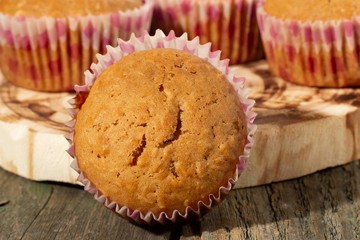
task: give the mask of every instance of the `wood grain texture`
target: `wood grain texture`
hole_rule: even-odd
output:
[[[236,69],[239,75],[247,76],[247,85],[252,91],[250,96],[256,101],[255,110],[258,114],[256,121],[258,128],[254,138],[255,142],[249,161],[236,187],[244,187],[285,180],[303,176],[327,168],[351,162],[360,158],[360,88],[346,89],[312,88],[295,85],[272,76],[265,61],[260,61],[244,66],[238,66]]]
[[[17,176],[0,169],[0,201],[8,201],[8,203],[0,206],[0,239],[174,239],[282,239],[357,239],[360,235],[360,162],[356,161],[349,164],[326,170],[304,177],[293,180],[261,186],[233,190],[225,201],[215,207],[200,220],[186,225],[178,225],[163,227],[140,227],[130,223],[108,210],[80,188],[72,185],[33,182]]]
[[[72,160],[66,152],[68,147],[68,143],[64,137],[66,133],[67,129],[64,123],[71,119],[65,110],[70,106],[66,103],[73,95],[66,93],[49,93],[29,91],[4,82],[0,75],[0,166],[9,171],[30,179],[39,180],[50,180],[64,182],[75,183],[76,174],[69,166]]]
[[[255,122],[258,126],[258,130],[255,135],[255,143],[245,169],[235,188],[253,186],[300,177],[330,167],[345,164],[360,158],[360,89],[324,89],[303,87],[291,84],[272,76],[265,61],[260,61],[250,64],[234,67],[239,76],[246,76],[248,86],[251,90],[250,97],[256,100],[255,111],[259,114]],[[65,151],[69,147],[63,135],[67,132],[63,123],[70,119],[66,112],[66,101],[71,98],[71,94],[54,94],[33,92],[18,88],[3,82],[0,89],[0,166],[9,171],[28,178],[38,180],[50,180],[71,183],[75,183],[76,174],[69,166],[72,160]]]
[[[9,173],[0,168],[0,186],[1,192],[0,198],[9,201],[9,203],[0,207],[0,239],[116,239],[120,236],[124,239],[153,239],[154,236],[159,236],[159,239],[167,239],[170,233],[164,233],[160,236],[155,230],[152,232],[129,223],[107,209],[97,202],[87,193],[79,187],[57,184],[33,182]]]

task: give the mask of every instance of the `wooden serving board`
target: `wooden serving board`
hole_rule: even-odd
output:
[[[238,75],[246,77],[248,86],[252,92],[250,97],[256,100],[257,104],[254,110],[259,114],[255,122],[259,126],[255,136],[255,143],[251,152],[251,156],[242,175],[236,187],[247,187],[300,177],[326,168],[351,162],[360,158],[360,89],[324,89],[303,87],[291,84],[272,76],[265,61],[235,67]],[[66,103],[73,95],[65,93],[41,93],[18,88],[2,81],[0,87],[0,167],[24,177],[35,180],[45,180],[76,183],[76,174],[69,166],[72,160],[65,151],[69,146],[64,136],[67,130],[64,123],[70,119],[65,109],[70,106]]]

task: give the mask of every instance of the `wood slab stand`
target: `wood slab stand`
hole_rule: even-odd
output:
[[[254,110],[259,114],[255,122],[259,128],[255,135],[255,143],[245,169],[236,187],[247,187],[300,177],[320,170],[360,159],[360,89],[325,89],[302,87],[288,83],[272,76],[265,61],[235,67],[238,75],[246,77],[248,86],[252,92],[250,97],[256,100],[257,104]],[[66,112],[67,102],[73,95],[65,93],[41,93],[18,88],[2,81],[0,87],[0,167],[26,178],[34,180],[45,180],[76,183],[76,174],[69,166],[72,160],[65,151],[69,146],[64,136],[67,130],[63,123],[70,119]]]

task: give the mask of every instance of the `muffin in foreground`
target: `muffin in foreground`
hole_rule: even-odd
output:
[[[33,90],[46,91],[71,91],[75,84],[83,84],[83,73],[95,59],[95,54],[105,52],[105,46],[109,44],[115,44],[118,37],[128,39],[133,32],[140,36],[145,30],[149,30],[152,15],[153,5],[152,0],[129,0],[125,1],[105,0],[80,0],[74,1],[70,0],[58,1],[20,0],[16,1],[0,0],[0,68],[6,80],[18,86]]]
[[[357,29],[359,28],[360,2],[351,0],[334,0],[330,1],[326,0],[313,1],[293,0],[284,2],[280,0],[268,0],[259,2],[258,15],[258,20],[265,50],[269,64],[274,74],[281,77],[286,80],[294,83],[308,86],[333,87],[360,86],[359,33]]]
[[[155,0],[155,6],[152,27],[154,29],[161,29],[166,33],[171,30],[175,31],[177,35],[187,32],[191,38],[199,35],[201,43],[211,42],[213,51],[218,50],[222,50],[222,57],[230,59],[230,64],[237,64],[264,58],[264,54],[258,26],[256,18],[256,8],[257,0],[218,0],[214,1],[210,0]]]
[[[193,216],[200,216],[214,204],[221,201],[231,189],[249,153],[255,128],[252,123],[255,116],[251,109],[253,101],[247,99],[243,87],[244,79],[235,77],[229,71],[225,62],[219,60],[219,54],[209,52],[209,46],[199,45],[197,41],[189,42],[185,34],[180,38],[175,38],[172,32],[168,37],[159,31],[152,38],[147,34],[138,39],[134,37],[127,42],[120,40],[117,48],[110,48],[107,54],[99,59],[99,64],[91,66],[93,73],[87,72],[87,85],[76,88],[77,94],[73,102],[75,108],[70,141],[73,145],[68,152],[75,158],[74,167],[80,174],[79,179],[98,200],[121,215],[141,223],[176,221]]]

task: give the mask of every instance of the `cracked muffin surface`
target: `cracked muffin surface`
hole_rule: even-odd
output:
[[[133,53],[123,58],[102,72],[92,87],[76,118],[74,141],[76,159],[81,170],[97,189],[111,200],[134,210],[138,209],[143,213],[150,211],[156,215],[163,211],[170,215],[175,209],[183,213],[188,205],[195,208],[199,200],[209,203],[209,194],[217,194],[220,187],[225,185],[234,175],[238,158],[243,152],[247,136],[246,121],[240,101],[236,93],[223,74],[210,64],[195,56],[182,51],[171,49],[154,49]]]

